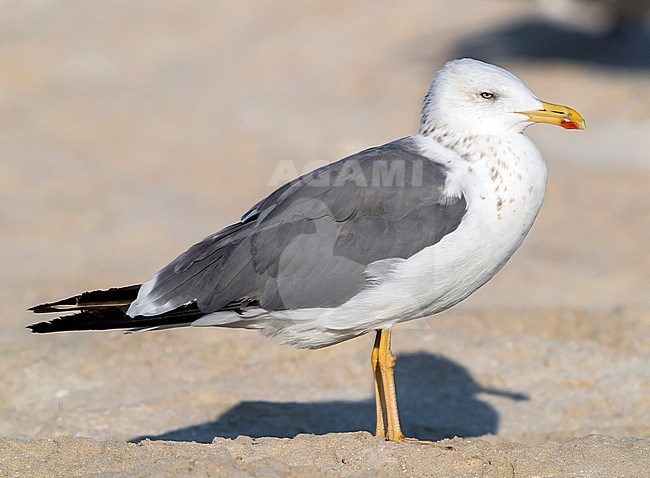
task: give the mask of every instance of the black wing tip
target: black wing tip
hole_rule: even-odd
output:
[[[65,326],[66,322],[63,317],[58,317],[54,319],[43,322],[38,322],[34,324],[28,325],[26,328],[30,330],[34,334],[49,334],[53,332],[65,332],[75,330]]]
[[[79,295],[66,298],[58,301],[48,302],[36,305],[29,308],[26,310],[36,313],[46,313],[61,312],[65,310],[69,310],[76,307],[78,304],[79,298],[83,295]]]
[[[55,308],[52,303],[42,303],[44,304],[39,304],[31,307],[27,309],[28,311],[39,314],[40,313],[44,313],[59,312],[60,310]]]
[[[54,323],[56,319],[52,321],[46,321],[33,324],[27,326],[26,328],[29,329],[33,333],[38,334],[55,332],[64,330],[60,328]]]
[[[27,326],[26,328],[31,330],[32,333],[41,334],[57,332],[63,332],[79,330],[88,330],[88,314],[84,312],[80,313],[66,315],[54,318],[50,320],[36,323]]]
[[[40,334],[56,332],[113,330],[120,329],[142,329],[166,326],[179,326],[190,323],[198,317],[205,315],[193,304],[191,304],[158,316],[139,316],[131,317],[127,315],[125,311],[118,307],[111,307],[95,310],[82,310],[75,313],[61,316],[48,321],[36,323],[26,326],[33,333]],[[61,309],[56,312],[61,313]]]
[[[78,313],[61,316],[48,321],[39,322],[27,326],[26,328],[31,330],[32,333],[41,334],[59,332],[108,330],[125,328],[127,325],[120,324],[120,320],[110,317],[106,319],[89,311],[83,311]]]
[[[84,292],[78,295],[69,297],[61,300],[39,304],[26,309],[36,314],[47,313],[60,313],[68,311],[81,310],[87,310],[106,307],[111,308],[117,306],[126,306],[135,299],[142,284],[137,284],[123,287],[115,287]]]

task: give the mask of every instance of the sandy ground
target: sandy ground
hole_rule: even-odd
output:
[[[336,476],[635,477],[650,476],[650,222],[649,101],[650,41],[646,31],[605,39],[559,29],[537,16],[532,3],[516,1],[472,1],[184,2],[158,1],[114,2],[82,1],[0,1],[0,304],[0,476]],[[23,328],[35,319],[24,310],[33,304],[88,289],[141,282],[195,241],[231,222],[259,198],[304,169],[413,132],[417,128],[420,102],[433,72],[447,59],[467,55],[498,63],[519,75],[542,98],[575,106],[587,119],[589,130],[581,134],[539,125],[529,131],[549,162],[550,176],[546,205],[522,249],[495,279],[457,308],[436,317],[398,326],[394,335],[400,408],[407,435],[446,442],[429,448],[380,442],[367,433],[374,427],[369,336],[315,352],[284,348],[251,332],[231,330],[185,330],[129,335],[114,332],[31,336]]]

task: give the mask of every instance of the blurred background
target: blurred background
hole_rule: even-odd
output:
[[[111,380],[118,382],[126,364],[114,355],[132,356],[133,367],[160,362],[160,353],[178,353],[200,371],[211,347],[219,348],[221,360],[245,360],[247,347],[261,348],[290,362],[336,357],[334,352],[307,353],[282,350],[250,333],[235,332],[156,334],[125,338],[119,333],[32,337],[23,328],[34,319],[25,310],[28,306],[84,290],[142,282],[197,240],[237,220],[248,207],[280,185],[279,178],[418,131],[420,103],[435,71],[450,59],[468,56],[497,64],[519,75],[541,99],[574,106],[587,120],[588,131],[577,133],[537,125],[528,130],[547,160],[550,174],[547,201],[527,241],[501,274],[456,309],[423,324],[428,328],[452,327],[466,316],[504,311],[508,317],[562,310],[583,325],[584,315],[600,317],[606,337],[612,310],[635,321],[650,308],[650,33],[647,1],[494,0],[358,1],[181,1],[3,0],[0,4],[0,336],[4,389],[0,404],[6,419],[0,434],[21,435],[80,433],[103,436],[98,423],[108,420],[117,398],[104,390]],[[286,388],[282,400],[371,395],[365,355],[370,344],[365,339],[344,349],[359,361],[354,370],[364,381],[360,391],[315,378],[313,395]],[[194,421],[204,420],[257,393],[244,379],[222,396],[221,405],[209,405],[215,395],[213,378],[206,378],[204,409],[192,415]],[[171,412],[155,431],[130,419],[104,433],[142,435],[186,424]],[[98,399],[95,420],[81,431],[73,405],[89,416],[88,396]],[[625,332],[641,340],[636,352],[648,346],[648,323]],[[145,402],[169,407],[172,391]],[[147,395],[144,389],[126,388],[124,401]],[[161,377],[133,372],[149,388]],[[485,383],[498,376],[474,369],[475,379]],[[488,322],[497,335],[518,326]],[[488,427],[477,434],[499,431],[492,411]],[[114,365],[114,373],[96,364],[103,360]],[[451,347],[447,356],[462,364],[462,353],[455,357]],[[258,357],[255,366],[262,367],[268,357]],[[553,335],[563,322],[552,321]],[[507,390],[525,386],[501,383]],[[493,398],[497,410],[504,399]]]

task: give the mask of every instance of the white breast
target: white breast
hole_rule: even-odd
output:
[[[377,321],[384,320],[387,324],[415,319],[445,310],[468,296],[490,279],[507,261],[519,246],[530,229],[542,204],[546,182],[546,167],[538,150],[528,138],[520,134],[499,137],[499,142],[486,137],[473,154],[462,159],[454,153],[440,150],[440,144],[424,151],[439,162],[444,161],[449,170],[447,194],[451,196],[464,196],[467,203],[467,213],[458,228],[437,243],[398,263],[390,279],[372,289],[365,291],[338,308],[327,325],[336,327],[335,323],[344,323],[343,317],[356,316],[357,325],[377,325]],[[362,324],[364,316],[370,323]]]
[[[521,134],[507,136],[478,138],[477,153],[471,154],[465,160],[452,162],[448,181],[448,194],[464,195],[468,205],[468,212],[457,230],[447,236],[437,244],[418,253],[403,264],[405,275],[412,276],[427,273],[432,277],[430,295],[420,294],[421,306],[425,315],[445,310],[471,294],[497,273],[521,244],[531,227],[541,207],[544,197],[547,174],[546,167],[540,153],[530,139]],[[411,286],[414,293],[419,287],[413,282]]]

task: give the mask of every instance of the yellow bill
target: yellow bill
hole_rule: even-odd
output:
[[[528,116],[530,122],[542,123],[546,123],[562,127],[566,129],[575,129],[582,130],[586,129],[586,124],[584,119],[577,111],[572,108],[565,106],[546,102],[542,102],[543,109],[538,110],[518,112],[521,114]]]

